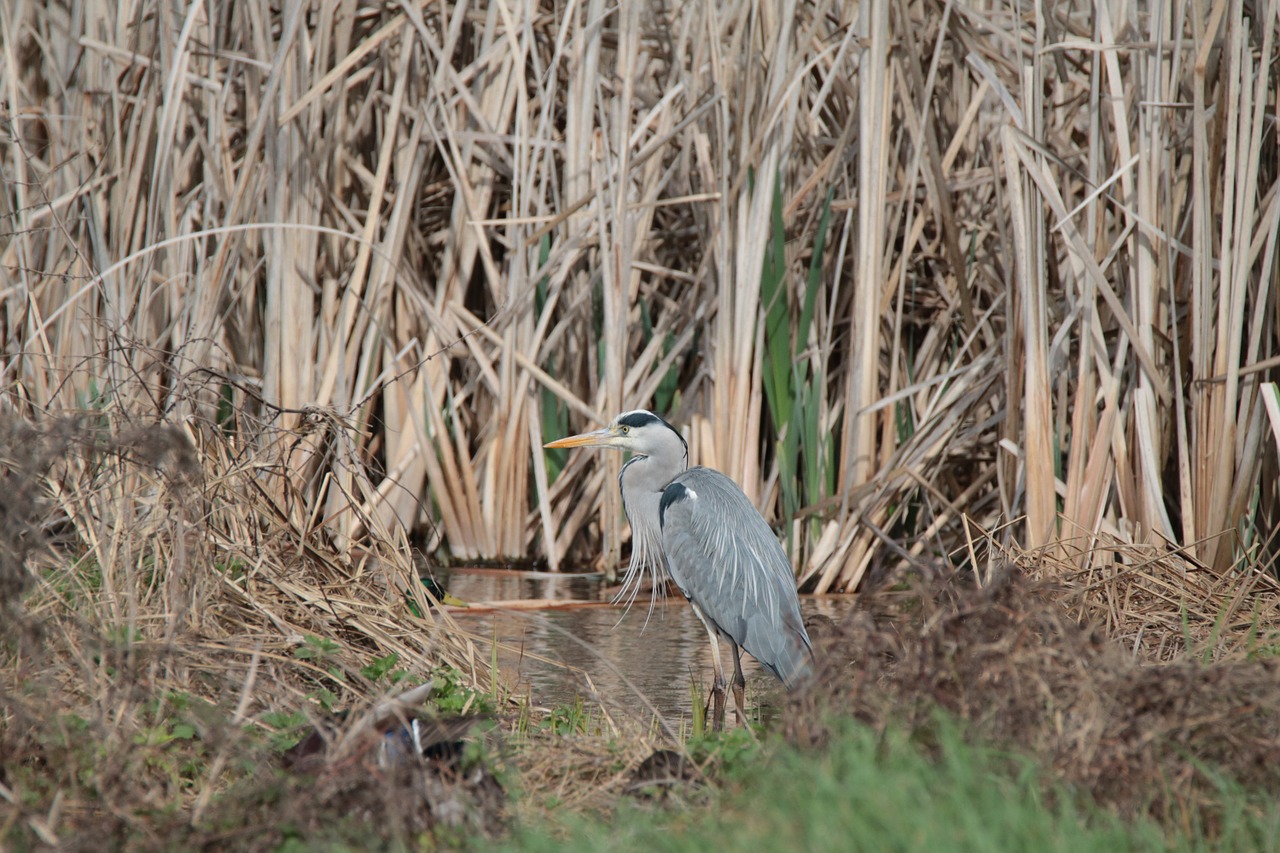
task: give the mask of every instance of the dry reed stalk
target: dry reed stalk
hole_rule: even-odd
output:
[[[884,204],[862,203],[858,207],[857,261],[851,319],[852,345],[846,379],[843,448],[843,464],[837,486],[847,495],[874,477],[880,455],[876,446],[877,433],[874,416],[866,411],[879,397],[880,323],[880,286],[884,276],[887,227]],[[859,193],[869,199],[882,199],[887,192],[890,145],[890,98],[893,88],[893,71],[888,61],[890,45],[890,4],[861,4],[859,23],[867,41],[858,65],[858,179]],[[839,575],[842,586],[856,587],[867,567],[872,538],[864,532],[857,535],[842,564],[831,562],[818,582],[818,589],[831,588]]]

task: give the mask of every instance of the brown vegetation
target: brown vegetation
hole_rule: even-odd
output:
[[[420,679],[450,664],[476,684],[488,683],[489,667],[445,614],[433,610],[405,544],[387,535],[359,557],[338,555],[326,529],[293,510],[303,504],[289,480],[296,436],[263,430],[133,425],[110,407],[90,417],[56,420],[39,430],[7,418],[0,430],[0,542],[0,579],[9,594],[0,633],[0,835],[96,848],[169,846],[195,826],[212,839],[230,817],[242,833],[256,812],[237,813],[236,797],[217,805],[226,789],[259,777],[255,797],[271,796],[277,754],[268,744],[325,708],[357,708],[386,692],[390,683],[365,669],[375,661]],[[314,804],[290,815],[316,814]]]
[[[828,630],[819,642],[823,672],[816,688],[793,699],[787,719],[790,738],[809,747],[824,742],[831,713],[851,714],[877,727],[902,726],[922,734],[936,724],[939,708],[968,723],[970,735],[1035,754],[1061,779],[1088,790],[1098,802],[1127,816],[1150,811],[1170,827],[1211,826],[1214,810],[1223,806],[1222,779],[1232,780],[1257,791],[1280,793],[1280,644],[1240,630],[1234,658],[1208,666],[1195,658],[1201,644],[1187,634],[1179,661],[1156,667],[1129,654],[1097,627],[1079,625],[1062,605],[1079,597],[1077,591],[1028,581],[1019,568],[1004,568],[980,584],[954,576],[863,593],[853,618]]]

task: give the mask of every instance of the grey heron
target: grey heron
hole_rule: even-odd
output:
[[[618,479],[625,509],[632,531],[632,552],[624,589],[648,568],[657,586],[669,575],[707,629],[712,645],[715,676],[709,703],[713,705],[712,726],[722,728],[726,687],[719,638],[727,639],[732,648],[734,671],[732,686],[737,715],[742,718],[744,681],[739,650],[744,649],[791,689],[812,671],[812,646],[801,617],[796,587],[789,560],[770,527],[738,485],[717,470],[699,466],[689,469],[687,442],[671,424],[647,410],[625,411],[605,428],[548,442],[546,448],[603,447],[632,452]]]

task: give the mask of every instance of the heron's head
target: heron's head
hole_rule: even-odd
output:
[[[606,447],[627,451],[639,456],[687,456],[687,446],[683,438],[672,425],[649,411],[636,410],[624,413],[615,418],[609,425],[601,429],[560,439],[546,444],[545,448]]]

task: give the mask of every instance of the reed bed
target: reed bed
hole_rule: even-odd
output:
[[[163,424],[197,442],[220,429],[252,468],[278,522],[345,555],[364,543],[423,533],[427,549],[460,561],[538,558],[554,569],[618,565],[626,530],[614,482],[620,459],[541,452],[542,442],[636,406],[654,408],[687,430],[693,461],[726,470],[785,533],[800,584],[815,592],[857,589],[869,571],[906,560],[968,563],[970,527],[999,531],[997,547],[1043,549],[1087,576],[1102,542],[1149,550],[1221,577],[1274,570],[1280,404],[1276,403],[1277,332],[1276,1],[1193,0],[1176,4],[899,1],[895,3],[409,3],[45,4],[15,0],[1,12],[0,88],[5,94],[0,250],[0,407],[19,422],[40,424],[105,409],[126,428]]]

